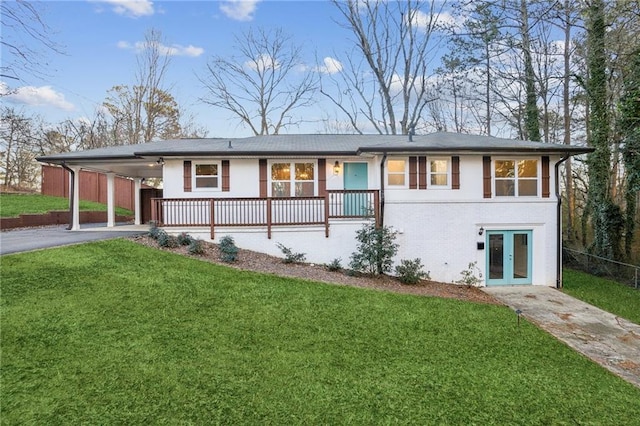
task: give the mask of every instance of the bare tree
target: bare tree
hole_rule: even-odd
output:
[[[279,29],[272,31],[260,29],[249,31],[235,38],[234,50],[239,54],[230,58],[216,56],[208,62],[206,72],[198,77],[208,93],[200,99],[204,102],[230,112],[252,131],[254,135],[277,134],[286,127],[298,125],[302,120],[292,115],[295,110],[312,104],[313,95],[317,88],[317,81],[314,73],[308,70],[299,72],[302,64],[300,47],[292,43],[291,39]]]
[[[48,75],[45,70],[49,69],[46,62],[46,55],[51,52],[58,54],[63,53],[62,47],[52,39],[52,30],[43,19],[39,3],[21,0],[0,2],[0,12],[2,31],[0,43],[8,54],[2,60],[0,67],[0,77],[24,82],[30,76],[41,78]]]
[[[439,17],[447,1],[433,0],[429,3],[418,0],[409,0],[400,2],[347,0],[348,1],[332,0],[342,19],[341,23],[354,37],[354,49],[345,53],[341,62],[346,65],[342,73],[326,77],[321,90],[348,118],[352,125],[359,133],[363,133],[367,125],[372,126],[375,131],[382,134],[406,134],[418,124],[428,103],[434,99],[429,95],[431,65],[438,43],[436,36],[442,27]]]
[[[37,147],[35,131],[35,122],[40,118],[27,116],[21,111],[7,107],[2,107],[0,117],[0,157],[2,161],[0,165],[0,171],[4,176],[4,185],[8,187],[21,187],[30,188],[34,186],[37,180],[37,174],[38,168],[35,159],[37,152]]]
[[[157,138],[168,138],[180,136],[180,126],[179,122],[180,110],[175,100],[164,85],[165,76],[170,63],[170,57],[162,50],[163,40],[160,30],[150,29],[145,36],[144,49],[137,55],[137,67],[135,79],[135,84],[131,87],[124,85],[114,86],[110,91],[104,105],[112,117],[114,140],[116,144],[132,144],[149,142]]]

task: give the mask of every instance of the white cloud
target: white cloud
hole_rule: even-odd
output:
[[[324,74],[335,74],[340,72],[343,70],[343,66],[341,62],[334,58],[330,57],[325,57],[323,60],[323,64],[317,68],[317,71]]]
[[[149,16],[154,14],[154,6],[152,1],[148,0],[89,0],[98,3],[105,3],[111,5],[114,12],[118,14],[136,18],[142,16]]]
[[[263,54],[254,60],[245,62],[245,66],[255,71],[263,71],[267,69],[277,69],[281,66],[276,59],[266,54]]]
[[[0,86],[0,93],[8,100],[14,103],[22,104],[32,106],[49,106],[61,109],[67,111],[71,111],[75,109],[75,106],[71,103],[65,100],[64,95],[56,91],[50,86],[43,86],[39,87],[29,86],[24,86],[16,89],[10,92],[5,83]]]
[[[249,21],[253,20],[257,5],[262,0],[224,0],[219,7],[219,8],[228,18],[239,21]]]
[[[466,20],[466,17],[456,17],[448,12],[441,12],[436,15],[430,15],[420,11],[417,11],[413,18],[413,25],[426,32],[430,26],[434,27],[436,29],[452,28],[457,29],[461,28]]]
[[[194,46],[192,45],[184,46],[177,44],[173,44],[169,46],[161,44],[159,44],[158,49],[161,55],[170,56],[181,56],[196,57],[201,56],[204,52],[203,48]],[[147,47],[146,42],[139,41],[132,44],[126,41],[119,41],[116,46],[121,49],[133,50],[137,53],[142,51]]]

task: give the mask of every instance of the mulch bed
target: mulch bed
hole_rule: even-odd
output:
[[[424,280],[414,285],[403,284],[393,277],[389,276],[358,276],[348,275],[342,271],[331,271],[324,265],[319,265],[310,263],[288,264],[283,263],[283,259],[258,252],[240,249],[237,260],[232,263],[225,263],[220,260],[220,253],[217,244],[207,242],[203,242],[204,254],[200,255],[193,255],[189,254],[186,246],[171,248],[159,247],[156,241],[146,235],[129,238],[134,242],[159,249],[242,270],[246,270],[328,283],[408,294],[455,299],[479,303],[492,304],[501,304],[495,298],[476,287],[454,284],[449,284]]]

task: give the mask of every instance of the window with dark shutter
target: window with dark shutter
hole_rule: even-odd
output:
[[[318,159],[318,196],[324,196],[326,192],[326,159],[320,158],[322,159]]]
[[[491,162],[491,156],[483,156],[483,198],[492,198],[492,191]]]
[[[184,192],[191,192],[192,190],[192,175],[191,177],[192,169],[192,165],[191,161],[184,161],[183,166],[183,188]]]
[[[452,189],[460,189],[460,157],[458,156],[453,156],[451,157],[452,179]]]
[[[550,179],[549,156],[542,156],[542,161],[541,165],[542,169],[542,198],[550,198]]]
[[[268,178],[267,160],[265,159],[259,159],[259,196],[262,198],[267,198]]]
[[[427,167],[427,160],[426,156],[418,156],[418,189],[427,189],[427,174],[428,176]]]
[[[229,192],[230,190],[230,161],[228,160],[224,160],[221,162],[222,170],[222,191],[225,192]]]
[[[409,189],[417,189],[417,157],[413,156],[409,156]]]

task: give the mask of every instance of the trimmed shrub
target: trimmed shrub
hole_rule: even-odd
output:
[[[220,259],[224,262],[231,263],[237,260],[237,256],[239,249],[235,244],[234,239],[230,236],[225,236],[220,239],[219,245],[220,255]]]
[[[192,238],[188,233],[182,232],[177,237],[177,241],[178,245],[182,246],[186,246],[190,245],[193,240],[193,236]]]
[[[159,235],[157,239],[158,245],[161,247],[169,248],[173,248],[178,247],[178,243],[177,238],[162,231]]]
[[[402,264],[396,266],[395,270],[399,280],[405,284],[417,284],[420,280],[425,279],[430,279],[430,273],[423,270],[423,266],[420,259],[418,258],[411,260],[403,259],[399,262]]]
[[[290,264],[295,264],[304,262],[306,258],[306,254],[302,253],[295,253],[289,248],[280,243],[277,243],[277,247],[281,250],[284,255],[283,263]]]
[[[330,271],[334,271],[333,272],[342,270],[341,259],[339,258],[335,258],[327,265],[327,269]]]
[[[149,224],[150,228],[149,226],[148,236],[155,240],[157,240],[160,235],[160,234],[164,232],[161,228],[158,227],[156,222],[152,220]]]
[[[195,239],[192,238],[191,241],[188,246],[188,252],[191,254],[196,255],[200,255],[204,254],[205,250],[204,251],[204,246],[201,240]]]
[[[392,261],[398,249],[398,244],[395,243],[396,233],[387,227],[377,227],[373,222],[362,225],[364,226],[356,232],[356,239],[358,242],[357,252],[354,252],[351,256],[350,266],[353,270],[369,274],[383,274],[391,271]]]
[[[461,279],[454,283],[470,286],[478,286],[482,281],[480,277],[476,276],[476,271],[481,277],[481,272],[477,266],[477,262],[473,261],[468,264],[468,269],[461,271]]]

